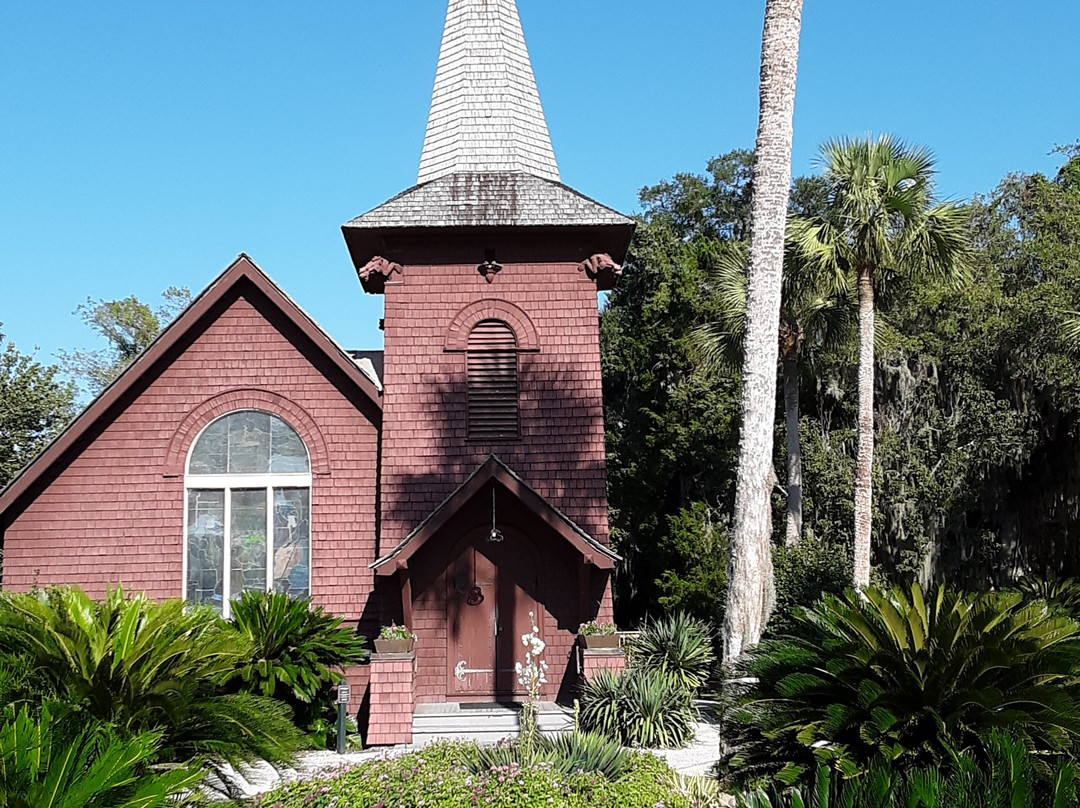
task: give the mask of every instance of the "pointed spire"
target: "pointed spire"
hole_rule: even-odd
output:
[[[525,173],[558,183],[559,173],[522,30],[515,0],[449,0],[418,180],[422,184],[454,173]]]

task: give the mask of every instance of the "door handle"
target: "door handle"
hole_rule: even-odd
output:
[[[473,674],[494,672],[494,669],[468,669],[466,661],[462,660],[456,664],[454,671],[454,676],[460,681],[465,681],[466,675]]]

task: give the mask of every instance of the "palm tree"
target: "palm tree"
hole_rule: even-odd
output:
[[[1075,341],[1080,342],[1080,312],[1074,311],[1066,312],[1064,324],[1064,333],[1067,338]]]
[[[824,275],[816,265],[803,261],[796,245],[789,241],[784,260],[778,345],[783,384],[785,421],[787,488],[786,544],[791,547],[801,541],[803,520],[802,497],[802,460],[800,438],[799,365],[810,351],[843,341],[852,331],[854,306],[853,291],[846,275]],[[708,282],[719,303],[719,320],[700,327],[694,332],[695,342],[706,364],[715,368],[729,369],[741,359],[745,329],[747,269],[745,244],[734,244],[727,247],[709,267]]]
[[[869,586],[874,429],[873,416],[875,309],[875,295],[892,291],[900,283],[936,278],[959,284],[968,277],[970,248],[965,231],[965,211],[956,205],[935,202],[933,182],[934,158],[928,150],[906,144],[889,134],[875,138],[833,140],[822,145],[821,155],[828,192],[828,211],[823,218],[799,219],[793,223],[793,235],[806,259],[831,272],[847,272],[855,281],[858,297],[859,346],[858,353],[858,442],[855,476],[854,577],[856,588]]]
[[[770,510],[773,428],[778,354],[777,333],[779,319],[786,218],[791,177],[791,153],[802,0],[767,0],[762,41],[759,120],[755,152],[745,346],[742,375],[741,428],[733,530],[729,546],[728,589],[723,638],[725,660],[734,658],[759,641],[773,601]]]

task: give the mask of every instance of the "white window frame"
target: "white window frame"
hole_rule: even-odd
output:
[[[183,513],[183,538],[181,598],[186,603],[188,598],[189,538],[188,537],[190,491],[224,491],[222,580],[222,618],[230,619],[232,598],[231,585],[231,499],[233,490],[254,490],[263,489],[266,493],[266,592],[273,590],[274,538],[274,488],[304,488],[308,490],[309,522],[308,551],[309,597],[311,593],[311,577],[313,546],[313,530],[311,526],[312,494],[312,475],[310,471],[310,452],[301,437],[307,455],[309,471],[302,473],[218,474],[189,474],[191,455],[206,429],[218,421],[240,412],[263,412],[281,421],[296,431],[292,424],[274,413],[246,408],[227,413],[205,425],[188,447],[184,470]]]

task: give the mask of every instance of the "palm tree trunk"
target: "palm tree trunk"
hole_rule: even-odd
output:
[[[869,269],[860,269],[858,277],[859,335],[858,364],[858,439],[854,486],[855,490],[854,561],[854,586],[861,589],[870,585],[870,572],[872,511],[872,478],[874,438],[874,292],[872,275]]]
[[[782,365],[783,369],[785,414],[786,453],[787,457],[787,502],[786,543],[788,547],[798,544],[801,538],[803,519],[802,496],[802,469],[801,446],[799,435],[799,421],[800,417],[797,355],[792,353],[784,357]]]
[[[750,256],[742,380],[741,427],[733,530],[729,548],[728,589],[723,641],[725,659],[734,659],[747,647],[759,642],[773,601],[770,516],[776,388],[776,373],[785,227],[790,186],[793,117],[802,4],[802,0],[767,0],[762,43],[759,123],[755,155]]]

